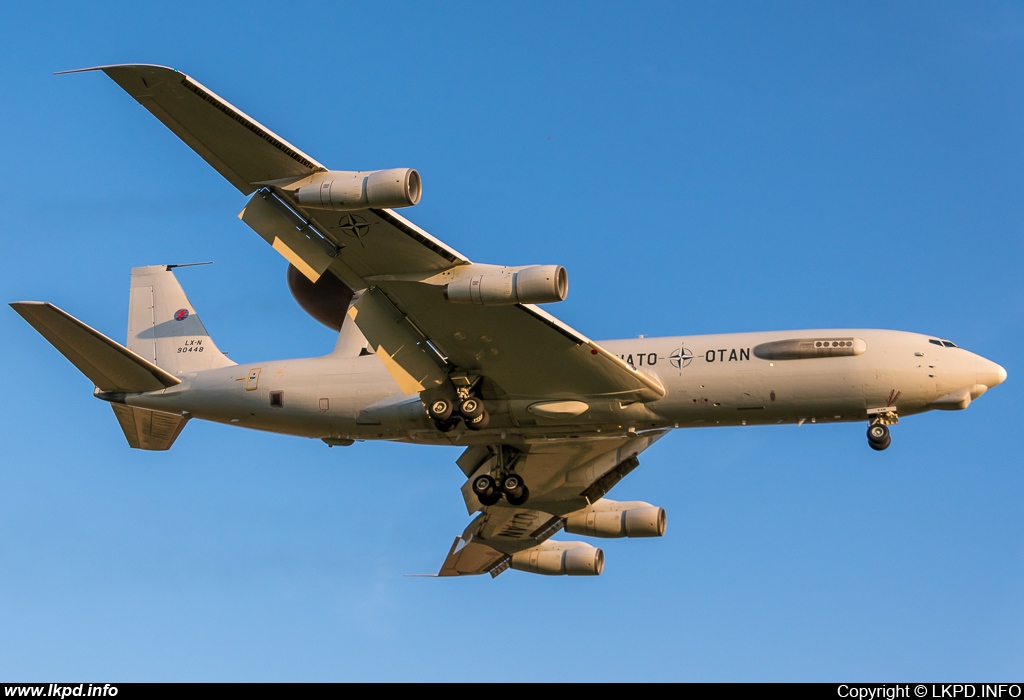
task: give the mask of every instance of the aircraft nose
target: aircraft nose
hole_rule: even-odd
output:
[[[990,388],[998,385],[1007,379],[1007,372],[1003,367],[992,361],[982,358],[979,363],[977,374],[977,378],[978,382]]]

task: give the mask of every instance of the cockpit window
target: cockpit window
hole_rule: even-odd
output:
[[[936,339],[930,339],[929,342],[936,345],[942,346],[942,342],[940,340]]]
[[[943,340],[941,344],[945,347],[952,348],[956,348],[959,347],[952,342],[947,340]]]

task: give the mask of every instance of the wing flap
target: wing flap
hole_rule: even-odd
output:
[[[382,362],[403,393],[410,394],[441,385],[447,377],[434,351],[425,346],[425,339],[415,329],[379,291],[370,288],[348,309],[348,314],[371,345]]]
[[[180,380],[51,304],[43,302],[17,302],[9,305],[17,312],[103,392],[130,393],[156,391],[180,384]]]
[[[292,212],[267,190],[261,190],[249,202],[238,216],[314,284],[332,263],[337,253],[333,246]]]

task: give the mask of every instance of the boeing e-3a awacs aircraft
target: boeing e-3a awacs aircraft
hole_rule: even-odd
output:
[[[889,330],[837,329],[593,341],[536,306],[566,298],[567,272],[558,265],[507,267],[473,262],[392,211],[420,200],[421,182],[416,170],[331,171],[181,72],[148,64],[90,68],[104,72],[246,195],[252,195],[239,217],[289,261],[288,285],[303,309],[340,333],[334,351],[326,357],[236,364],[219,351],[175,278],[172,264],[132,270],[127,345],[122,346],[47,302],[18,302],[13,307],[95,384],[95,396],[110,403],[131,448],[168,450],[190,418],[320,439],[331,446],[378,439],[465,447],[457,462],[467,479],[461,491],[473,520],[455,540],[438,575],[498,574],[509,568],[540,574],[597,575],[603,570],[603,552],[587,543],[549,540],[559,530],[595,537],[650,537],[665,533],[665,510],[643,502],[616,502],[604,496],[638,464],[638,455],[673,428],[846,421],[866,421],[869,447],[884,451],[897,418],[934,409],[962,409],[1007,377],[1002,367],[938,337]]]

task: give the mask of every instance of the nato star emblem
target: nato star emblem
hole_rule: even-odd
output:
[[[691,362],[694,356],[686,347],[682,347],[669,356],[671,365],[678,369],[686,368]]]

